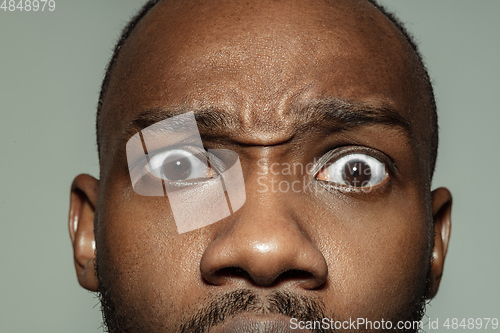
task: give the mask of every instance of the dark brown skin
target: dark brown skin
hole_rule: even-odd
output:
[[[116,301],[144,332],[177,331],[183,318],[188,318],[210,301],[211,297],[239,289],[249,289],[264,297],[275,291],[283,291],[312,298],[324,304],[326,314],[340,319],[367,318],[374,320],[397,318],[418,296],[434,297],[439,287],[450,234],[451,195],[445,187],[430,191],[429,128],[429,105],[425,93],[422,72],[410,47],[396,28],[371,5],[363,1],[255,1],[168,1],[156,6],[141,22],[120,53],[103,106],[101,125],[101,180],[82,174],[73,182],[69,222],[78,280],[87,290],[98,291],[99,286],[94,267],[94,238],[102,282],[112,290]],[[167,198],[140,196],[133,191],[127,168],[125,145],[130,135],[129,123],[147,109],[199,111],[208,107],[232,118],[233,128],[203,136],[205,148],[227,148],[238,153],[243,167],[247,200],[241,209],[226,219],[192,232],[178,235]],[[334,149],[368,149],[387,158],[395,167],[387,179],[368,193],[337,187],[317,193],[259,191],[258,174],[263,164],[310,163]],[[372,108],[389,107],[409,123],[413,135],[383,124],[364,125],[338,131],[335,123],[305,125],[297,116],[301,109],[314,101],[337,100]],[[267,181],[292,181],[308,175],[268,175]],[[246,315],[261,319],[276,317],[251,313]],[[428,238],[434,236],[434,249],[429,247]]]

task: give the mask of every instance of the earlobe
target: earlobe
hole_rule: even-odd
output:
[[[432,192],[432,210],[434,226],[434,243],[433,254],[426,297],[428,299],[432,299],[437,293],[443,272],[444,263],[448,248],[451,229],[451,216],[452,196],[448,189],[444,188],[438,188]]]
[[[81,286],[91,291],[98,291],[98,282],[94,266],[95,256],[94,217],[98,194],[98,180],[89,175],[81,174],[76,177],[73,182],[71,188],[69,219],[69,231],[74,253],[74,260],[78,281]]]

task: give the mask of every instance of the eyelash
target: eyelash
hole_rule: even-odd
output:
[[[145,170],[144,174],[154,178],[158,178],[175,186],[192,185],[204,180],[203,178],[197,179],[178,180],[172,181],[158,177],[150,169],[151,161],[166,153],[178,150],[188,153],[197,158],[196,155],[200,155],[206,162],[205,164],[211,169],[211,174],[210,178],[215,178],[219,176],[218,161],[215,166],[211,163],[219,160],[215,155],[211,154],[206,150],[198,147],[192,147],[188,145],[175,145],[173,146],[169,146],[168,149],[162,148],[151,151],[146,155],[143,155],[132,164],[126,168],[130,174],[134,170],[138,170],[142,169]]]
[[[365,191],[369,188],[371,190],[382,186],[388,182],[397,172],[397,168],[395,163],[389,156],[371,148],[355,146],[344,146],[329,151],[321,157],[314,170],[313,174],[315,179],[322,185],[328,188],[346,191]],[[351,186],[347,184],[320,179],[317,177],[336,163],[349,156],[353,156],[352,160],[366,164],[367,161],[376,161],[385,167],[385,175],[380,181],[370,186]],[[353,168],[348,171],[355,171],[357,169]],[[358,171],[362,172],[363,168],[362,166]],[[360,164],[354,166],[360,167]],[[356,174],[353,178],[357,178]],[[345,163],[344,166],[348,164],[349,163]],[[351,178],[353,175],[351,172]]]

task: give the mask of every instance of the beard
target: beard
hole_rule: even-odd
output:
[[[100,299],[104,331],[110,333],[158,333],[162,332],[189,333],[205,333],[240,314],[271,315],[279,315],[305,322],[317,322],[321,323],[323,319],[342,321],[350,319],[337,317],[335,313],[327,311],[321,299],[281,290],[271,292],[264,297],[250,289],[240,289],[211,296],[202,300],[205,304],[202,308],[189,315],[183,316],[175,327],[169,326],[165,323],[151,322],[140,312],[145,309],[139,305],[124,301],[120,291],[113,288],[113,280],[120,277],[113,274],[111,269],[100,269],[99,262],[99,251],[96,252],[95,268],[99,284],[98,298]],[[397,322],[421,322],[425,314],[427,285],[429,284],[432,264],[432,250],[434,246],[434,238],[429,234],[427,257],[427,264],[415,278],[414,295],[404,303],[400,304],[390,317],[385,317],[384,321],[393,323],[393,327],[386,332],[419,333],[423,327],[412,327],[399,330],[395,328]],[[318,327],[309,330],[314,333],[324,333],[337,332],[341,333],[352,332],[352,330],[329,329]],[[353,331],[358,332],[381,332],[385,330],[366,328]],[[149,318],[165,318],[166,314],[150,314]]]
[[[117,298],[109,288],[99,279],[99,296],[105,331],[111,333],[165,332],[188,333],[207,333],[213,328],[240,314],[247,313],[259,315],[281,315],[291,318],[296,318],[297,321],[322,323],[323,318],[337,320],[333,313],[326,313],[324,304],[320,300],[290,292],[275,291],[264,297],[249,289],[240,289],[216,295],[209,298],[206,305],[192,315],[181,318],[178,327],[167,327],[163,325],[152,329],[150,322],[141,322],[145,316],[135,316],[130,313],[137,313],[129,310],[137,307],[123,304],[127,302],[115,302]],[[397,330],[393,328],[398,321],[408,321],[412,322],[420,321],[424,315],[426,302],[425,293],[425,288],[420,288],[422,292],[407,304],[403,306],[389,319],[385,318],[385,322],[390,321],[394,324],[390,332],[405,332],[414,333],[419,332],[419,328]],[[318,327],[309,331],[316,333],[341,332],[352,332],[348,330],[341,331],[331,328]],[[368,331],[368,326],[366,330],[362,329],[358,331]],[[96,268],[99,276],[98,264]]]

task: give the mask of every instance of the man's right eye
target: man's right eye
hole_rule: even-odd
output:
[[[210,167],[206,154],[197,154],[181,149],[172,149],[153,154],[147,166],[148,171],[154,176],[163,180],[170,181],[180,181],[209,178],[212,178],[215,174],[214,170]]]

